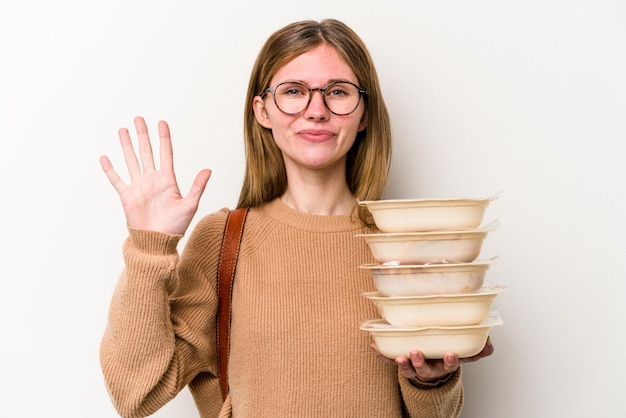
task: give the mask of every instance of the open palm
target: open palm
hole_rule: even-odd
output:
[[[179,189],[174,171],[172,146],[168,124],[164,121],[158,122],[160,163],[158,170],[155,165],[152,148],[146,124],[143,118],[135,117],[134,123],[137,135],[138,155],[133,147],[129,132],[126,128],[120,129],[118,133],[125,161],[130,177],[129,184],[124,182],[114,168],[107,156],[100,157],[100,163],[109,180],[119,195],[122,203],[128,226],[132,228],[156,231],[171,234],[184,234],[197,210],[199,202],[211,174],[211,170],[203,169],[197,174],[187,196],[183,197]]]

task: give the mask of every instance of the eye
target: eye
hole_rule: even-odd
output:
[[[335,97],[339,97],[344,96],[347,94],[346,92],[340,89],[334,89],[332,90],[327,92],[327,95]]]
[[[295,83],[284,83],[277,88],[277,93],[280,95],[294,98],[301,97],[306,97],[308,94],[308,89],[302,85]]]
[[[353,85],[346,83],[340,83],[342,82],[331,85],[326,91],[326,96],[339,99],[342,98],[346,98],[358,93],[358,90]]]
[[[303,94],[297,89],[288,89],[290,90],[285,90],[284,93],[286,95],[292,95],[294,96]]]

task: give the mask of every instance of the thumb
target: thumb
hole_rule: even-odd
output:
[[[194,202],[196,206],[199,202],[202,195],[203,194],[209,179],[212,173],[210,169],[203,169],[197,174],[186,198]]]

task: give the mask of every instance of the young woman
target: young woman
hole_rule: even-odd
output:
[[[221,400],[216,359],[217,264],[228,208],[204,217],[194,229],[181,256],[176,246],[189,226],[210,175],[209,169],[199,172],[187,197],[181,196],[174,175],[169,127],[160,121],[160,170],[156,170],[146,125],[142,118],[134,119],[139,144],[136,155],[127,129],[121,129],[119,135],[131,183],[123,183],[106,156],[101,158],[102,168],[121,197],[130,234],[123,248],[126,265],[111,303],[109,322],[101,345],[101,362],[109,392],[119,413],[126,418],[151,415],[188,384],[201,416],[275,417],[342,416],[393,417],[458,417],[463,403],[460,363],[491,355],[490,343],[476,358],[460,360],[451,352],[441,360],[427,362],[417,346],[409,358],[385,359],[378,355],[367,334],[358,329],[361,321],[378,316],[374,306],[360,294],[374,287],[370,276],[356,267],[373,260],[366,244],[354,234],[375,232],[370,217],[356,201],[379,199],[386,182],[391,150],[389,119],[372,60],[360,38],[347,26],[337,20],[295,22],[275,32],[263,46],[251,74],[245,112],[246,174],[237,207],[249,207],[233,288],[228,398]]]

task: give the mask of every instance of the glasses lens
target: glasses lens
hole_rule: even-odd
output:
[[[353,112],[358,106],[361,95],[358,87],[348,82],[336,82],[329,85],[325,88],[324,99],[326,105],[331,112],[338,115],[347,115]],[[276,86],[273,92],[275,101],[279,109],[288,114],[297,114],[305,110],[309,103],[311,92],[308,86],[303,83],[297,82],[285,82]]]
[[[286,82],[280,84],[275,88],[274,95],[275,101],[280,110],[289,114],[297,114],[304,110],[308,104],[310,92],[307,86],[301,83],[295,82]]]
[[[359,88],[351,83],[343,82],[338,82],[330,85],[326,88],[325,95],[325,102],[330,111],[338,115],[346,115],[352,113],[357,108],[360,98]]]

